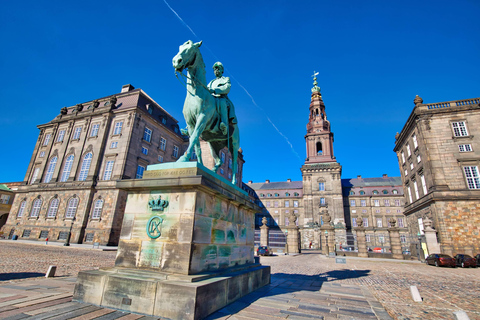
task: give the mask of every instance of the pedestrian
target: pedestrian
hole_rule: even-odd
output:
[[[48,245],[48,238],[46,238],[46,245]]]

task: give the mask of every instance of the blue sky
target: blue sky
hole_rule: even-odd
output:
[[[163,0],[151,1],[11,1],[3,3],[0,13],[0,36],[3,41],[0,53],[0,129],[3,154],[0,158],[0,181],[23,181],[39,131],[35,125],[46,123],[58,115],[61,108],[120,92],[121,86],[128,83],[142,89],[167,110],[184,126],[182,110],[186,90],[175,78],[171,60],[185,40],[203,41],[202,53],[207,66],[207,80],[214,78],[211,66],[217,60],[222,61],[232,81],[230,97],[236,108],[245,160],[244,181],[280,181],[301,179],[300,168],[306,157],[304,136],[306,132],[313,71],[319,71],[318,80],[334,136],[334,152],[343,169],[342,177],[399,176],[397,160],[393,150],[396,132],[401,130],[413,107],[413,99],[417,93],[428,103],[480,97],[480,25],[478,21],[480,1],[439,1],[172,1],[167,2],[185,22],[183,24]],[[267,120],[268,116],[279,131]]]

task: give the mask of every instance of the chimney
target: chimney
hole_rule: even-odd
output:
[[[251,180],[247,182],[249,183],[247,184],[252,184],[254,182]]]
[[[382,176],[383,178],[387,178],[389,176],[387,174],[383,174]]]
[[[123,85],[122,88],[121,93],[127,92],[131,91],[135,89],[131,84],[125,84],[127,85]]]
[[[265,180],[265,183],[270,183],[270,180]]]
[[[287,179],[287,182],[291,182],[291,179]]]
[[[357,179],[362,179],[361,175],[357,175]]]

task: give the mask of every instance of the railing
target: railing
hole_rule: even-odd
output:
[[[423,106],[426,106],[429,110],[432,109],[448,108],[449,107],[462,106],[475,105],[480,103],[480,98],[476,98],[472,99],[460,100],[455,101],[443,102],[430,104],[426,104]]]

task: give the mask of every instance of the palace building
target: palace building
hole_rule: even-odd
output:
[[[410,233],[425,242],[424,223],[427,217],[435,232],[441,253],[452,255],[463,253],[474,255],[480,253],[480,177],[478,168],[480,163],[480,127],[480,98],[424,104],[422,98],[416,96],[413,109],[401,132],[396,135],[395,151],[397,155],[406,202],[404,212]]]
[[[47,238],[51,241],[66,241],[68,237],[72,243],[98,243],[102,245],[114,245],[118,243],[126,201],[126,192],[116,188],[116,181],[122,179],[140,179],[149,164],[174,161],[183,153],[188,145],[188,139],[181,134],[177,120],[143,91],[126,84],[119,93],[61,109],[59,115],[49,122],[38,126],[40,132],[24,180],[17,190],[8,219],[2,230],[6,234],[24,239],[38,240]],[[224,162],[218,173],[227,179],[232,177],[231,160],[228,153],[224,150],[219,154]],[[239,152],[238,180],[241,187],[243,157]],[[205,151],[203,156],[208,158],[209,151]],[[197,161],[194,154],[191,161]]]

